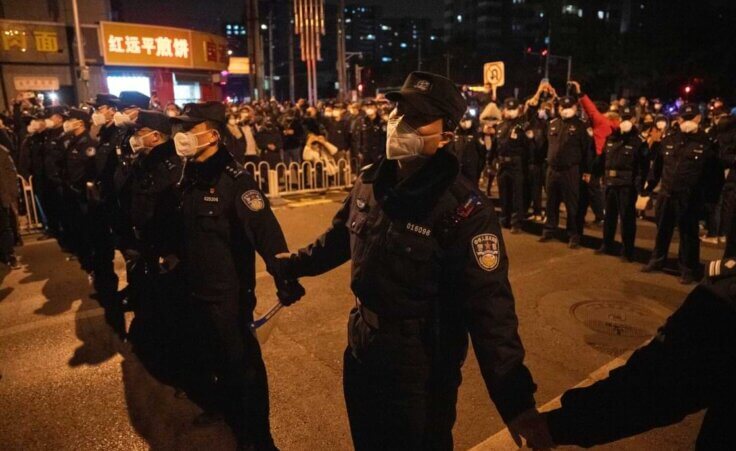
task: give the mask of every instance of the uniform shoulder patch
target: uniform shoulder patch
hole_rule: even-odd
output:
[[[500,252],[500,243],[498,237],[493,234],[487,233],[474,236],[471,242],[473,253],[480,268],[488,272],[493,271],[498,268],[501,259]]]
[[[265,206],[265,202],[261,194],[258,190],[248,190],[242,194],[241,199],[248,209],[255,212],[262,210]]]
[[[736,273],[736,259],[727,259],[717,260],[709,262],[708,271],[708,278],[712,280],[720,279],[727,277],[733,277]]]
[[[239,178],[240,177],[244,174],[244,171],[236,163],[232,164],[227,164],[225,167],[225,172],[230,176],[235,179]]]
[[[96,154],[96,148],[92,146],[89,146],[85,151],[85,155],[88,157],[94,157]]]

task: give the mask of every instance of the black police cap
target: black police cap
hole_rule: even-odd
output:
[[[86,123],[90,122],[91,118],[91,114],[89,110],[80,108],[70,108],[68,114],[69,119],[78,119],[83,121]]]
[[[504,108],[507,109],[515,109],[519,108],[520,104],[519,100],[518,99],[513,97],[510,97],[504,100]]]
[[[69,113],[68,108],[62,105],[56,105],[46,108],[44,111],[44,117],[49,118],[56,114],[60,115],[65,118],[69,117]]]
[[[678,113],[683,119],[687,120],[691,120],[695,118],[700,112],[696,104],[690,103],[684,103],[680,108]]]
[[[97,94],[94,100],[84,102],[93,107],[98,108],[102,106],[118,107],[120,103],[120,98],[114,95],[110,94]]]
[[[621,108],[620,108],[618,112],[622,120],[629,120],[635,117],[636,113],[634,109],[629,106],[625,106]]]
[[[467,104],[456,85],[449,79],[442,76],[430,73],[416,71],[409,74],[400,91],[394,91],[386,94],[386,98],[391,101],[399,101],[406,102],[419,112],[428,116],[442,118],[450,121],[455,125],[459,122],[467,108]]]
[[[564,109],[573,107],[573,106],[577,105],[577,100],[575,97],[571,96],[563,96],[559,101],[559,106]]]
[[[119,99],[120,103],[120,108],[124,109],[129,108],[136,108],[145,109],[149,107],[150,103],[150,97],[146,96],[146,95],[136,91],[124,91],[120,93]]]
[[[133,127],[137,129],[144,128],[148,128],[167,135],[171,135],[171,122],[168,116],[161,112],[153,110],[140,110]]]
[[[206,121],[213,121],[222,124],[226,123],[226,110],[225,105],[220,102],[214,101],[208,101],[210,102],[198,103],[189,103],[184,106],[183,114],[172,118],[172,120],[189,123],[198,123]]]

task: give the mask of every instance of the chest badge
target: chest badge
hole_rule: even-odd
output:
[[[364,199],[357,199],[356,201],[356,205],[358,208],[358,209],[362,211],[365,210],[365,209],[367,205]]]
[[[497,236],[493,234],[482,234],[475,236],[472,240],[472,246],[475,257],[480,268],[486,271],[491,272],[498,268],[500,261],[500,249],[499,240]]]
[[[415,224],[411,223],[407,223],[406,228],[409,231],[422,236],[426,237],[430,237],[432,232],[429,228]]]
[[[265,202],[262,196],[258,190],[249,190],[242,194],[241,199],[246,206],[252,211],[256,212],[262,210],[265,206]]]

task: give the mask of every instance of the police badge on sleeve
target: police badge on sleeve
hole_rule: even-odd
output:
[[[475,236],[472,240],[472,246],[475,257],[479,266],[484,270],[489,272],[494,270],[499,266],[500,260],[500,246],[498,237],[493,234],[482,234]]]
[[[249,190],[244,193],[241,197],[244,204],[252,211],[256,212],[262,210],[265,206],[265,202],[261,194],[258,190]]]

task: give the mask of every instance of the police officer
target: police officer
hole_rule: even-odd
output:
[[[559,117],[552,120],[549,125],[547,134],[548,148],[547,162],[548,167],[546,192],[548,197],[546,207],[547,213],[547,219],[540,242],[545,242],[551,240],[559,222],[559,203],[564,202],[567,215],[567,231],[569,239],[569,247],[574,249],[579,246],[582,231],[578,229],[576,218],[578,208],[580,181],[581,177],[586,183],[590,181],[590,162],[588,158],[591,139],[586,130],[586,126],[577,115],[577,100],[569,95],[560,99],[559,106]]]
[[[712,125],[706,131],[717,145],[721,164],[725,171],[725,184],[717,202],[707,219],[708,237],[702,240],[714,244],[725,242],[729,231],[732,227],[732,221],[736,206],[736,174],[732,174],[736,163],[736,117],[730,115],[725,107],[721,106],[712,110]],[[734,255],[729,252],[726,256]]]
[[[67,108],[63,106],[52,106],[44,111],[45,121],[43,152],[43,171],[45,178],[42,197],[46,201],[41,205],[46,215],[49,235],[57,239],[61,248],[67,250],[69,245],[63,232],[61,218],[63,211],[63,184],[61,176],[61,167],[65,151],[66,136],[63,129],[63,123],[68,113]]]
[[[454,129],[467,107],[453,81],[430,73],[412,72],[399,92],[388,93],[387,98],[398,103],[388,121],[387,156],[363,171],[330,228],[312,244],[280,262],[279,272],[288,277],[320,275],[352,259],[351,287],[357,299],[348,322],[349,344],[344,355],[344,389],[354,447],[358,450],[393,449],[452,449],[457,394],[470,334],[489,393],[512,432],[535,440],[538,422],[533,395],[536,387],[524,362],[524,350],[518,335],[513,297],[507,276],[508,261],[497,217],[489,200],[460,174],[457,160],[450,148],[451,140],[445,132]]]
[[[453,138],[453,149],[460,165],[460,172],[477,187],[485,164],[486,152],[481,143],[476,123],[472,115],[466,113],[460,121]]]
[[[699,229],[698,222],[703,202],[718,196],[723,180],[723,172],[720,168],[713,142],[699,126],[701,116],[696,105],[688,103],[679,108],[678,126],[662,139],[662,149],[655,162],[651,176],[644,192],[650,194],[661,181],[660,190],[657,197],[657,234],[654,248],[650,261],[641,271],[648,272],[660,270],[664,266],[674,229],[677,225],[680,237],[679,248],[680,283],[689,284],[694,281],[700,264]]]
[[[188,159],[189,163],[182,186],[181,208],[184,226],[184,262],[194,304],[213,362],[219,396],[241,447],[251,446],[257,449],[274,449],[269,423],[269,407],[266,374],[258,342],[247,326],[252,320],[255,304],[255,251],[262,256],[270,271],[276,255],[287,251],[285,239],[267,199],[251,176],[235,163],[221,140],[225,117],[225,107],[220,101],[186,105],[181,116],[174,118],[180,130],[173,136],[177,154]],[[303,295],[303,288],[296,281],[276,278],[279,299],[286,304],[294,302]]]
[[[21,145],[20,154],[17,164],[19,174],[28,180],[31,176],[34,192],[40,204],[44,209],[48,201],[45,197],[47,190],[47,184],[44,161],[45,122],[43,114],[39,113],[29,117],[27,128],[27,134]],[[44,239],[49,238],[48,227],[48,221],[45,220],[45,215],[41,215],[44,222],[44,235],[38,239]]]
[[[603,175],[605,186],[605,214],[602,246],[596,250],[597,254],[612,253],[616,230],[620,219],[623,250],[621,256],[623,261],[628,262],[633,261],[636,229],[636,213],[635,206],[638,193],[643,189],[643,183],[642,174],[646,174],[646,143],[635,124],[635,110],[627,106],[620,109],[621,121],[617,129],[607,137],[602,153],[598,158],[597,165],[603,168]]]
[[[62,177],[64,201],[62,219],[64,230],[69,239],[70,247],[78,259],[82,268],[89,274],[94,271],[89,212],[90,188],[93,182],[97,142],[90,135],[89,128],[91,117],[88,110],[76,108],[70,108],[69,117],[63,124],[65,139],[65,150],[62,166]]]
[[[544,186],[545,174],[545,162],[548,150],[547,141],[547,134],[548,124],[552,117],[554,108],[551,102],[544,102],[540,103],[531,101],[527,103],[527,112],[526,116],[529,123],[527,134],[533,139],[534,149],[528,163],[528,172],[529,198],[532,209],[533,219],[540,222],[544,219],[543,215],[542,192]]]
[[[368,102],[365,107],[365,115],[356,120],[354,142],[361,160],[360,165],[365,166],[375,163],[379,158],[385,154],[386,134],[386,125],[378,113],[377,107],[374,102]]]
[[[132,343],[144,353],[156,352],[158,366],[153,367],[166,372],[157,374],[180,388],[187,381],[182,378],[182,333],[184,326],[190,322],[187,298],[186,279],[179,264],[183,243],[183,225],[179,209],[179,200],[177,184],[181,176],[182,165],[181,160],[176,154],[171,136],[171,126],[168,116],[158,111],[140,110],[131,128],[134,132],[129,141],[131,150],[136,157],[132,163],[130,182],[131,204],[131,221],[134,239],[132,271],[130,275],[142,301],[137,307],[130,333]]]
[[[736,438],[733,422],[736,414],[736,260],[726,259],[710,263],[707,279],[693,290],[678,309],[666,322],[651,342],[635,352],[624,366],[614,370],[607,378],[588,387],[570,390],[562,396],[561,407],[546,414],[551,436],[555,444],[589,447],[606,443],[679,422],[689,415],[705,409],[706,413],[694,448],[700,450],[720,450],[733,449]]]
[[[509,98],[504,101],[503,118],[497,129],[494,152],[497,158],[499,166],[498,175],[498,182],[501,207],[501,222],[504,227],[511,227],[513,233],[519,233],[521,229],[521,223],[525,218],[526,210],[524,204],[524,170],[534,149],[534,141],[526,133],[527,122],[522,113],[522,107],[517,98]]]

